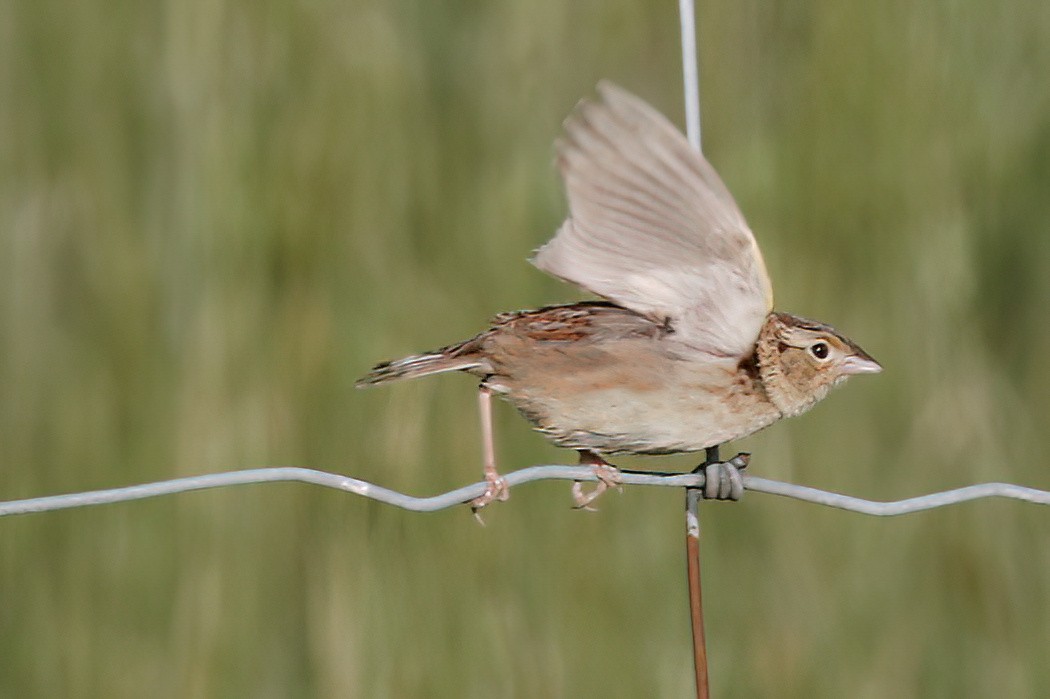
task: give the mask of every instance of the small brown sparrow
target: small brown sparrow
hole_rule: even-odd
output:
[[[465,371],[479,377],[486,494],[472,504],[477,508],[508,494],[496,470],[491,427],[491,393],[504,397],[556,445],[579,450],[581,463],[595,466],[600,492],[617,474],[602,457],[611,454],[666,454],[695,452],[749,435],[781,419],[805,412],[850,375],[880,372],[881,366],[853,342],[825,324],[772,310],[771,284],[752,231],[716,171],[658,111],[621,88],[607,83],[599,84],[600,101],[583,101],[566,123],[557,160],[567,190],[570,216],[531,260],[540,269],[606,299],[499,314],[489,329],[470,339],[432,352],[379,364],[356,384],[360,387],[448,371]],[[584,507],[597,493],[585,497],[576,489],[577,504]]]

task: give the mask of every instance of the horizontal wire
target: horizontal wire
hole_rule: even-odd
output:
[[[429,497],[416,497],[347,476],[299,467],[271,467],[227,472],[180,478],[126,487],[0,502],[0,516],[34,513],[121,502],[214,488],[272,482],[302,482],[352,493],[411,511],[433,512],[469,502],[485,493],[488,484],[480,482]],[[1007,483],[986,483],[895,501],[884,502],[868,500],[794,484],[744,475],[745,490],[787,497],[822,505],[875,516],[892,516],[911,513],[988,497],[1010,498],[1050,506],[1050,492]],[[542,480],[597,481],[593,468],[588,466],[543,465],[524,468],[502,476],[509,487]],[[621,471],[623,485],[701,488],[706,480],[703,473],[672,474],[647,472]]]

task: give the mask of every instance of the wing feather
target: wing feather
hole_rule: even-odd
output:
[[[698,153],[666,118],[640,99],[609,83],[599,85],[600,101],[582,103],[566,124],[565,137],[558,143],[558,162],[567,190],[570,214],[551,241],[538,250],[532,261],[542,270],[649,317],[671,323],[678,341],[714,356],[742,356],[750,352],[772,304],[771,287],[758,246],[737,205],[711,165]]]

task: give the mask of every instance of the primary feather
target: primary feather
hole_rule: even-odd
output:
[[[675,329],[676,341],[712,357],[742,357],[751,352],[772,303],[771,287],[758,246],[735,202],[713,168],[659,112],[621,88],[605,83],[599,86],[600,102],[583,102],[567,122],[565,138],[559,144],[558,161],[568,194],[570,214],[553,239],[537,251],[532,261],[538,268]]]

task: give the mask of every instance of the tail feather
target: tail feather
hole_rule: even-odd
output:
[[[411,356],[378,364],[365,375],[356,381],[355,387],[362,388],[393,381],[439,373],[471,369],[483,365],[477,356],[451,356],[441,352]]]

